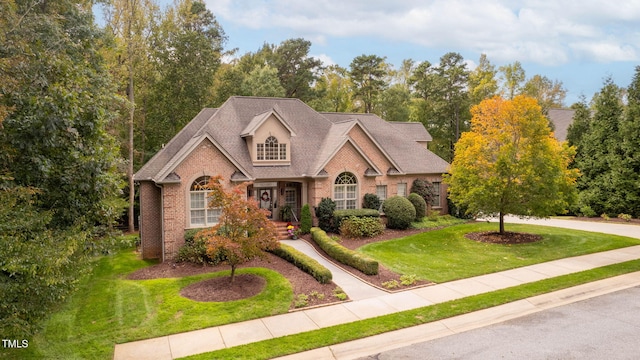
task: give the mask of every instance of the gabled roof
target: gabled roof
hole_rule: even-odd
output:
[[[204,109],[161,150],[135,174],[135,181],[153,181],[158,183],[180,180],[169,176],[184,159],[203,141],[208,140],[232,162],[238,170],[233,176],[237,179],[248,179],[316,177],[326,176],[325,166],[340,148],[350,142],[368,162],[368,177],[384,174],[438,174],[446,172],[449,164],[416,142],[431,138],[420,123],[390,123],[372,114],[318,113],[298,99],[253,97],[231,97],[219,109]],[[251,136],[272,114],[294,135],[290,139],[290,165],[259,166],[253,164],[244,136]],[[375,165],[348,134],[357,125],[380,150],[393,166],[389,169],[377,169]]]
[[[562,141],[566,140],[566,138],[569,126],[572,124],[574,115],[575,115],[575,110],[571,109],[548,109],[548,117],[555,127],[554,134],[557,140]]]
[[[285,120],[279,113],[276,109],[278,108],[278,105],[276,104],[273,109],[267,111],[261,114],[256,115],[243,130],[240,135],[242,137],[250,136],[254,136],[257,129],[268,119],[273,116],[287,129],[292,136],[297,136],[293,130]]]

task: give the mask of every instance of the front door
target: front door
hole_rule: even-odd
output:
[[[258,188],[256,191],[257,202],[258,202],[261,209],[265,209],[269,211],[269,216],[268,214],[269,220],[273,218],[273,188]]]

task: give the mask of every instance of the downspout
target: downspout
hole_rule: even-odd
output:
[[[159,185],[158,183],[154,182],[155,185],[159,188],[161,192],[160,196],[161,202],[161,234],[162,234],[161,238],[162,258],[162,262],[164,262],[165,258],[165,242],[164,221],[164,199],[163,194],[164,190],[163,186]]]

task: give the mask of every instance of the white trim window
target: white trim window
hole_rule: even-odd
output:
[[[386,200],[387,196],[387,185],[377,185],[376,188],[376,194],[381,201],[382,201]]]
[[[358,196],[357,179],[351,172],[344,172],[338,175],[334,183],[334,197],[333,199],[336,204],[336,210],[352,209],[356,209]]]
[[[210,208],[208,205],[208,196],[209,192],[206,187],[210,179],[210,176],[201,176],[192,183],[189,194],[190,225],[194,227],[206,227],[216,225],[219,221],[221,210],[220,208]]]
[[[287,143],[279,143],[276,137],[273,136],[269,136],[264,143],[260,143],[256,144],[256,160],[287,160]]]
[[[397,195],[399,196],[406,197],[407,195],[407,183],[398,183],[397,186]]]
[[[441,195],[440,197],[441,183],[439,182],[432,182],[434,194],[431,204],[432,207],[441,207]]]

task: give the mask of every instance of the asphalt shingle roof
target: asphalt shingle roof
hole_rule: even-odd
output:
[[[400,173],[413,174],[437,174],[446,172],[449,164],[416,142],[431,140],[431,136],[420,123],[390,123],[372,114],[318,113],[298,99],[251,97],[232,97],[218,109],[204,109],[160,151],[135,174],[135,181],[153,181],[157,182],[170,181],[169,175],[195,145],[207,137],[237,165],[241,173],[235,173],[238,178],[245,176],[250,179],[271,178],[287,178],[309,176],[323,176],[323,166],[347,138],[348,131],[357,123],[369,134],[396,167]],[[288,129],[295,135],[290,138],[291,164],[284,166],[254,166],[251,160],[246,141],[241,135],[248,136],[269,112],[275,112]],[[389,169],[380,169],[383,173]]]

